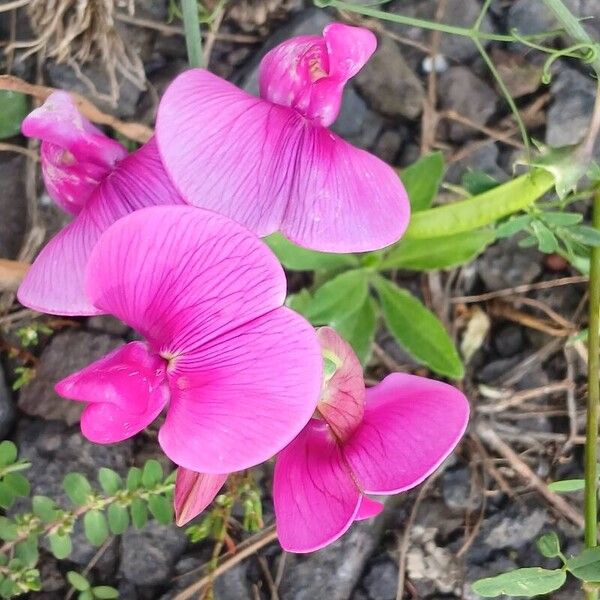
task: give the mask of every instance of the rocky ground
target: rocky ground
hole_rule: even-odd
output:
[[[428,487],[390,500],[384,515],[376,521],[356,525],[341,541],[311,556],[283,556],[277,544],[271,544],[217,579],[216,600],[255,600],[261,598],[288,600],[394,600],[400,563],[406,565],[405,598],[476,598],[469,585],[475,579],[520,566],[543,564],[532,541],[544,531],[557,530],[567,552],[578,550],[578,530],[538,492],[535,481],[580,476],[584,364],[576,346],[566,346],[566,332],[582,326],[583,285],[554,286],[551,281],[576,274],[562,260],[518,247],[516,240],[496,243],[473,263],[452,273],[427,275],[400,274],[407,285],[422,294],[456,332],[478,312],[490,321],[491,331],[469,364],[465,386],[473,406],[474,422],[460,449]],[[370,20],[381,41],[376,55],[346,90],[342,112],[334,127],[339,134],[400,168],[412,162],[423,152],[441,147],[448,161],[447,183],[457,183],[468,169],[483,171],[500,180],[507,179],[521,148],[513,120],[475,47],[467,40]],[[87,444],[77,431],[78,407],[55,396],[52,384],[129,339],[133,333],[110,317],[96,317],[85,320],[50,320],[54,334],[33,350],[37,376],[15,393],[10,390],[23,357],[0,354],[0,434],[13,438],[33,464],[30,474],[34,492],[60,497],[62,476],[75,469],[92,477],[101,465],[121,470],[157,454],[153,432],[126,443],[106,447]],[[117,24],[128,46],[135,49],[143,62],[148,84],[146,91],[122,80],[117,103],[95,95],[69,65],[4,53],[0,68],[27,80],[84,93],[102,109],[120,117],[152,125],[158,97],[173,78],[186,67],[185,44],[177,20],[167,26],[168,1],[135,0],[135,18]],[[578,142],[586,129],[594,98],[594,81],[575,63],[556,64],[551,85],[540,84],[540,59],[518,44],[496,44],[488,48],[519,105],[532,136],[556,146]],[[210,543],[190,545],[181,529],[150,524],[143,531],[131,531],[110,545],[93,567],[93,580],[117,586],[123,600],[170,599],[198,578],[199,569],[210,557]],[[298,34],[316,34],[337,15],[302,0],[231,0],[211,46],[210,68],[252,92],[257,92],[257,70],[261,55],[281,40]],[[0,152],[0,257],[15,258],[31,242],[30,231],[53,234],[65,219],[43,193],[33,195],[25,156]],[[485,30],[530,33],[554,28],[541,0],[497,0],[483,24]],[[445,21],[469,27],[481,9],[479,0],[392,0],[386,10],[431,19],[445,3]],[[377,377],[394,364],[415,367],[390,338],[381,331],[370,374]],[[47,556],[43,560],[44,599],[65,598],[63,566]],[[0,40],[32,38],[24,10],[0,14]],[[600,4],[595,0],[573,0],[569,3],[583,16],[596,16],[586,25],[600,36]],[[95,553],[79,532],[71,562],[83,569]],[[24,322],[0,320],[2,351],[18,344],[14,331]],[[101,66],[83,66],[83,77],[105,92],[109,83]],[[517,451],[516,464],[488,434],[491,428]],[[552,597],[570,599],[574,588],[566,588]],[[430,75],[434,47],[438,47],[435,78]],[[500,291],[494,298],[456,298]],[[532,284],[527,294],[502,291]],[[518,474],[524,463],[535,477],[524,478]],[[273,517],[267,495],[265,506],[266,521]],[[272,592],[274,578],[280,591]]]

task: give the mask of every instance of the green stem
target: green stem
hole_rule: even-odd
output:
[[[586,432],[584,463],[585,490],[584,505],[585,531],[585,545],[589,548],[597,546],[597,463],[600,387],[599,369],[600,365],[600,248],[595,247],[591,249],[589,291],[588,360],[588,388]],[[594,195],[592,224],[595,228],[600,229],[600,189]],[[598,596],[598,591],[586,590],[585,594],[586,600],[596,600]]]
[[[181,0],[182,11],[186,44],[188,56],[188,61],[191,67],[200,67],[204,66],[201,35],[197,0]]]
[[[545,4],[554,14],[570,37],[574,40],[592,46],[598,43],[594,39],[590,37],[579,21],[564,4],[561,0],[544,0]],[[589,62],[595,70],[600,76],[600,56],[597,55]]]

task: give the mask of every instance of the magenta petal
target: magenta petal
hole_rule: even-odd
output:
[[[166,454],[179,465],[204,473],[221,473],[242,470],[267,460],[291,441],[308,421],[315,410],[321,386],[321,358],[314,330],[303,318],[286,308],[280,308],[222,335],[177,358],[169,374],[172,398],[166,420],[159,434],[159,441]],[[188,329],[190,339],[195,335],[194,328]]]
[[[349,344],[333,329],[329,327],[322,327],[317,330],[317,335],[325,362],[331,367],[335,366],[335,371],[330,377],[325,367],[325,379],[324,388],[317,408],[332,430],[340,442],[348,439],[360,424],[364,411],[365,388],[362,367],[356,355]]]
[[[278,537],[282,547],[289,552],[310,552],[322,548],[340,537],[350,526],[355,519],[362,501],[360,492],[353,481],[340,450],[323,421],[313,419],[289,446],[278,455],[274,472],[273,494]]]
[[[158,112],[156,133],[159,149],[166,168],[182,195],[192,204],[213,210],[234,219],[262,237],[280,228],[286,236],[300,245],[323,251],[354,252],[378,249],[399,240],[407,225],[410,211],[407,196],[398,176],[389,166],[372,155],[354,147],[324,128],[307,120],[296,111],[255,98],[207,71],[194,69],[179,76],[165,93]]]
[[[132,342],[116,350],[82,370],[60,381],[56,386],[57,393],[65,398],[89,403],[82,414],[81,423],[82,433],[91,441],[98,443],[111,443],[121,441],[134,435],[143,429],[155,419],[168,401],[169,393],[165,381],[165,361],[149,351],[146,345],[140,342]]]
[[[71,96],[65,92],[58,91],[50,95],[43,105],[30,113],[24,120],[21,127],[23,134],[29,137],[39,138],[42,142],[40,152],[43,177],[49,194],[65,211],[75,214],[79,212],[102,180],[127,153],[126,149],[119,143],[105,135],[80,114]]]
[[[356,75],[374,53],[377,47],[377,40],[375,35],[367,28],[350,26],[342,23],[333,23],[326,26],[323,32],[323,36],[326,42],[329,56],[329,74],[333,77],[337,77],[345,81]]]
[[[208,507],[226,481],[228,476],[227,474],[216,474],[212,475],[199,473],[180,467],[177,470],[174,498],[174,506],[176,518],[176,525],[183,526]]]
[[[103,312],[91,303],[84,291],[84,275],[87,262],[92,249],[103,231],[115,221],[135,210],[148,206],[167,204],[177,204],[183,202],[171,184],[160,161],[153,138],[137,151],[121,161],[115,169],[96,189],[91,198],[74,221],[53,238],[42,250],[28,272],[18,291],[18,297],[21,304],[45,313],[64,315],[90,315]]]
[[[469,409],[468,401],[459,390],[445,383],[411,375],[397,373],[388,376],[378,385],[367,390],[364,419],[360,427],[344,447],[344,454],[360,485],[365,493],[380,494],[396,493],[412,488],[431,474],[452,451],[464,433],[468,421]]]
[[[384,505],[380,502],[375,501],[365,496],[362,496],[360,506],[357,514],[354,520],[358,521],[367,519],[372,518],[376,516],[382,512]]]

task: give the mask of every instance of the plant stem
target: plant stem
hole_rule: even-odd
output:
[[[201,36],[197,0],[181,0],[182,11],[186,44],[188,56],[188,61],[191,67],[200,67],[204,66]]]
[[[588,390],[585,453],[584,459],[585,489],[584,506],[585,528],[585,544],[588,549],[597,545],[597,462],[600,386],[599,370],[600,366],[600,248],[595,247],[591,249],[589,291],[588,360]],[[600,189],[594,194],[592,223],[595,228],[600,229]],[[597,591],[585,590],[585,596],[587,600],[595,600],[599,597]]]

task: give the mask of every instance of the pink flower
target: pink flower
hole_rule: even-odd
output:
[[[460,391],[444,383],[411,375],[397,373],[388,376],[378,385],[365,391],[354,384],[360,366],[356,358],[340,362],[331,380],[334,384],[316,410],[321,418],[313,418],[296,438],[278,456],[275,468],[273,493],[278,535],[283,549],[294,552],[309,552],[322,548],[340,537],[354,521],[374,516],[382,510],[383,505],[370,499],[368,495],[395,494],[416,486],[435,470],[454,448],[464,432],[468,417],[468,402]],[[352,352],[333,330],[321,329],[318,335],[326,350],[339,357]]]
[[[65,315],[85,315],[96,314],[100,311],[88,301],[84,292],[84,270],[89,254],[102,232],[112,223],[126,214],[146,206],[183,203],[164,170],[153,139],[131,155],[120,144],[106,136],[79,113],[69,94],[55,91],[46,101],[43,106],[35,110],[22,122],[23,135],[42,139],[40,152],[43,177],[49,194],[61,208],[75,216],[74,220],[49,242],[36,259],[18,291],[19,302],[42,312]]]
[[[205,70],[192,69],[179,76],[166,91],[158,111],[156,133],[159,150],[165,166],[178,190],[190,203],[219,212],[243,224],[262,237],[279,230],[294,243],[321,251],[356,252],[381,248],[398,240],[408,225],[409,207],[405,191],[396,172],[374,156],[349,144],[327,129],[337,116],[345,83],[361,69],[376,48],[376,37],[366,29],[335,23],[324,28],[323,36],[303,36],[292,38],[270,51],[263,59],[260,70],[260,99],[252,96]]]
[[[293,439],[313,414],[321,389],[322,363],[318,342],[311,326],[297,314],[283,306],[286,290],[284,271],[266,245],[240,225],[216,213],[191,207],[172,206],[141,209],[119,220],[101,235],[90,255],[85,275],[85,293],[96,310],[114,315],[138,331],[147,341],[130,343],[56,384],[58,394],[86,404],[81,420],[82,434],[95,443],[111,443],[126,439],[148,426],[168,404],[166,418],[159,432],[159,443],[166,454],[177,464],[194,471],[213,474],[242,470],[268,459]]]

